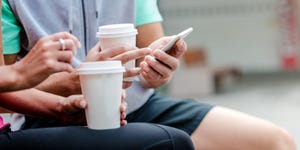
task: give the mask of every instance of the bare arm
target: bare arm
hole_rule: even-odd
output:
[[[67,97],[63,97],[55,95],[34,89],[29,89],[21,91],[8,93],[0,93],[0,106],[4,106],[6,108],[14,111],[19,113],[46,118],[54,119],[62,121],[66,124],[75,125],[86,125],[85,111],[84,111],[87,107],[87,102],[82,95],[74,95]],[[120,97],[122,100],[120,107],[121,125],[127,124],[125,117],[126,116],[125,111],[127,107],[127,103],[124,101],[125,93],[123,92],[122,98]]]
[[[158,23],[154,23],[142,25],[137,27],[139,35],[138,33],[137,37],[137,47],[147,47],[154,41],[164,36],[163,29],[161,23],[157,22]]]
[[[5,63],[6,65],[10,65],[16,62],[17,58],[17,54],[8,54],[10,55],[5,55],[4,57]]]
[[[1,50],[0,59],[0,63],[3,63],[3,66],[5,62],[7,65],[12,64],[16,61],[16,59],[17,55],[15,54],[7,56],[9,55],[7,55],[4,57],[2,57],[3,55]],[[16,79],[15,80],[13,76],[7,76],[3,77],[7,79],[2,80],[1,84],[0,82],[0,87],[3,87],[7,85],[12,85],[12,83],[14,83]],[[13,112],[2,107],[0,107],[0,113],[11,113]],[[4,71],[2,69],[5,69],[3,68],[0,69],[0,70],[2,70],[3,71],[1,71],[0,72],[3,72]],[[4,88],[0,88],[0,91],[4,90],[2,89]],[[2,59],[4,60],[1,60]],[[4,62],[1,62],[2,61]]]
[[[19,82],[24,82],[22,81],[18,82],[19,78],[18,78],[20,74],[10,66],[3,66],[1,67],[0,68],[0,72],[4,74],[1,76],[0,85],[0,92],[13,91],[17,89],[19,89],[19,84],[23,84]]]
[[[58,119],[56,114],[59,112],[59,107],[58,109],[59,103],[62,99],[63,101],[63,97],[57,96],[37,90],[33,89],[28,89],[28,90],[6,93],[0,93],[0,99],[1,97],[0,105],[6,108],[7,109],[17,112],[36,116],[38,114],[42,117],[53,118]]]
[[[58,120],[62,121],[66,124],[77,125],[85,125],[86,123],[85,115],[84,110],[87,106],[87,102],[84,100],[82,95],[75,95],[67,97],[63,97],[55,95],[34,89],[29,89],[21,91],[6,93],[0,93],[0,105],[7,109],[20,113],[29,115]],[[120,112],[124,114],[124,109]],[[124,105],[126,104],[121,104]]]

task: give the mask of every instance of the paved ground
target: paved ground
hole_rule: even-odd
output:
[[[284,74],[285,75],[279,74],[281,75],[252,75],[243,77],[242,80],[237,83],[229,89],[218,94],[203,98],[204,97],[198,98],[205,102],[224,106],[236,109],[271,121],[287,129],[294,137],[296,141],[298,149],[300,146],[300,75]]]

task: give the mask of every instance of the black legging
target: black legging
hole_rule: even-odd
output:
[[[118,150],[122,149],[127,150],[188,150],[193,149],[193,145],[188,135],[184,132],[174,128],[154,124],[136,123],[131,123],[118,129],[102,130],[94,130],[83,127],[61,127],[43,128],[23,130],[15,132],[8,132],[0,135],[0,149],[4,150],[13,149],[34,149],[38,150],[57,149],[79,150],[86,149],[111,150]]]

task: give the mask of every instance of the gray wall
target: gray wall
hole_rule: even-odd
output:
[[[159,0],[159,6],[165,22],[163,24],[167,35],[171,35],[191,26],[195,29],[194,31],[186,40],[190,47],[204,47],[208,53],[209,57],[208,61],[211,66],[218,66],[235,65],[245,72],[274,72],[281,71],[281,53],[287,48],[282,46],[282,23],[279,18],[279,14],[282,9],[280,4],[280,0],[195,0]]]

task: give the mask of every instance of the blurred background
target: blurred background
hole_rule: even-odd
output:
[[[194,31],[185,39],[189,47],[187,52],[182,59],[180,68],[176,72],[172,81],[167,85],[158,90],[163,94],[167,94],[179,98],[194,98],[203,102],[224,106],[245,112],[271,121],[285,128],[294,136],[298,149],[300,145],[300,56],[299,58],[300,50],[299,46],[300,40],[300,0],[184,0],[174,0],[170,1],[166,0],[159,0],[159,6],[164,20],[163,24],[166,35],[171,35],[176,34],[189,27],[193,27]]]

